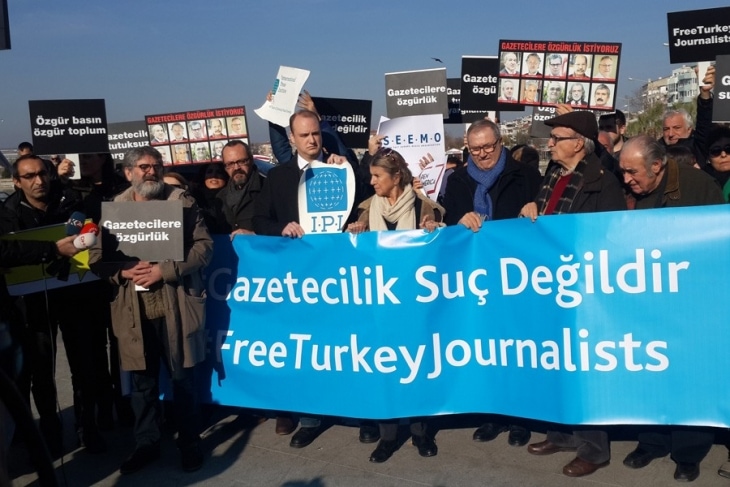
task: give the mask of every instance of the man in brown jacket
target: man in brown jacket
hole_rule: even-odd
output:
[[[176,419],[179,430],[177,443],[181,452],[182,468],[186,471],[197,471],[203,464],[199,433],[197,394],[194,377],[194,366],[205,358],[206,336],[204,326],[205,289],[201,273],[212,256],[213,244],[200,211],[192,198],[182,190],[165,184],[162,180],[163,159],[158,150],[148,147],[131,149],[125,156],[123,168],[131,187],[116,197],[115,202],[143,202],[157,200],[183,200],[184,261],[147,262],[128,256],[124,262],[102,262],[102,238],[90,252],[90,266],[96,274],[112,283],[115,293],[112,305],[112,325],[119,342],[121,365],[124,370],[132,371],[133,387],[131,403],[135,416],[134,430],[136,445],[134,452],[120,467],[120,473],[129,474],[139,470],[160,457],[160,431],[159,374],[161,361],[165,364],[172,381]]]

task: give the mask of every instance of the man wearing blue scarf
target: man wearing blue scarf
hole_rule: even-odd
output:
[[[470,156],[465,167],[455,170],[450,177],[443,201],[443,205],[446,211],[445,218],[447,225],[462,224],[476,233],[485,221],[512,218],[517,218],[523,205],[534,200],[538,192],[542,177],[537,169],[514,160],[509,152],[502,144],[501,133],[498,125],[485,119],[472,123],[467,132],[467,144]],[[486,422],[472,435],[475,441],[484,442],[493,440],[502,432],[509,431],[508,443],[513,446],[523,446],[530,440],[531,432],[521,425],[510,425],[494,422]]]
[[[457,170],[449,177],[449,181],[443,201],[443,205],[446,211],[445,222],[449,225],[460,223],[475,232],[479,230],[483,221],[504,219],[517,217],[523,205],[533,200],[537,194],[542,178],[537,170],[514,160],[507,149],[503,146],[499,125],[485,119],[472,123],[467,132],[467,144],[470,155],[465,166]]]

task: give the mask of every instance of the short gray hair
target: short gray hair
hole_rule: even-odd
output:
[[[667,110],[664,114],[662,120],[663,125],[669,117],[673,117],[678,115],[682,116],[685,121],[687,128],[693,128],[693,123],[692,116],[684,109],[677,109]]]
[[[138,160],[145,156],[150,156],[155,159],[156,163],[163,165],[162,156],[159,151],[152,147],[147,146],[132,149],[126,153],[122,163],[122,168],[133,168]]]
[[[664,167],[667,162],[666,149],[658,140],[646,135],[642,135],[633,137],[625,142],[621,152],[623,154],[632,149],[637,149],[643,161],[645,168],[649,171],[654,161],[660,161],[661,166]]]
[[[585,154],[586,156],[594,153],[595,151],[595,142],[591,139],[587,137],[583,137],[584,147]]]
[[[468,129],[466,134],[467,138],[472,132],[486,128],[491,129],[496,139],[501,139],[501,131],[499,125],[487,119],[480,119],[471,124]]]

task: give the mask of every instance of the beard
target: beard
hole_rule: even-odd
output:
[[[249,174],[245,172],[242,171],[234,173],[231,177],[231,179],[235,187],[243,187],[247,183],[249,178]]]
[[[146,199],[156,199],[161,196],[164,190],[165,185],[163,181],[146,180],[140,179],[141,180],[134,181],[133,184],[134,191],[141,196]]]

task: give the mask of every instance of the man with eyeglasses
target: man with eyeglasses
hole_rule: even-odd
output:
[[[56,410],[56,387],[54,378],[56,337],[58,330],[58,315],[64,303],[57,290],[49,290],[47,294],[43,292],[26,294],[17,299],[18,310],[26,324],[23,346],[25,361],[23,370],[18,380],[18,388],[29,405],[31,391],[40,419],[40,430],[52,455],[57,458],[63,452],[63,437],[62,426]],[[65,187],[58,180],[52,182],[48,165],[36,155],[26,154],[14,161],[12,177],[16,192],[9,196],[0,210],[0,233],[7,233],[67,222],[71,214],[82,209],[81,198],[77,193]],[[89,424],[86,440],[102,448],[103,442],[100,435]]]
[[[553,53],[555,54],[551,54],[547,57],[547,61],[548,69],[545,75],[546,78],[565,78],[564,67],[564,59],[562,55]]]
[[[643,135],[629,139],[624,145],[620,157],[620,170],[623,175],[625,185],[630,189],[629,209],[646,209],[721,204],[725,202],[722,192],[716,181],[705,172],[668,158],[665,147],[658,141],[648,136]],[[712,446],[715,436],[711,429],[690,428],[674,429],[670,427],[655,427],[642,430],[638,436],[638,445],[623,461],[624,465],[633,469],[643,468],[653,460],[671,454],[671,458],[676,464],[674,478],[679,481],[694,481],[700,474],[700,463]]]
[[[541,179],[539,171],[535,168],[515,161],[508,150],[502,145],[500,126],[490,120],[482,119],[471,124],[467,130],[466,139],[469,156],[465,165],[452,173],[442,201],[445,211],[444,221],[448,225],[461,224],[474,232],[479,231],[485,221],[516,218],[523,206],[534,199],[538,191]],[[522,425],[488,421],[483,424],[473,434],[474,441],[485,442],[495,439],[500,433],[509,431],[508,443],[513,446],[523,446],[530,440],[531,432]]]
[[[90,251],[89,261],[92,271],[101,278],[108,279],[115,289],[115,299],[112,303],[112,326],[119,345],[122,369],[132,372],[133,389],[131,403],[135,418],[135,450],[120,467],[120,474],[132,474],[160,458],[160,426],[159,379],[161,361],[172,382],[174,410],[178,430],[177,445],[180,451],[183,471],[196,471],[203,465],[203,455],[200,447],[199,412],[194,366],[205,359],[206,338],[203,308],[205,304],[203,271],[212,257],[213,243],[195,200],[186,191],[163,183],[163,161],[158,151],[150,147],[131,149],[125,156],[122,167],[131,187],[115,197],[114,202],[133,202],[142,205],[149,201],[181,201],[183,206],[184,261],[146,262],[132,256],[116,256],[124,261],[102,262],[102,238]]]
[[[556,81],[550,81],[547,85],[543,98],[545,104],[558,105],[562,100],[563,91],[565,83]]]
[[[229,133],[229,137],[240,137],[247,136],[243,128],[244,126],[242,118],[238,117],[233,117],[235,118],[230,119],[229,126],[230,126]]]
[[[593,78],[599,80],[614,81],[616,76],[612,74],[613,66],[614,61],[612,56],[606,55],[600,58],[597,73],[594,69],[594,74]]]
[[[221,203],[222,216],[232,237],[239,234],[254,234],[254,227],[253,223],[255,202],[263,186],[263,178],[254,163],[250,147],[245,143],[239,140],[232,140],[224,145],[222,155],[223,165],[229,177],[228,185],[219,191],[216,197]]]
[[[552,128],[548,145],[552,159],[544,177],[541,188],[534,202],[526,204],[520,212],[520,216],[527,217],[534,221],[541,215],[552,215],[624,210],[626,205],[622,188],[614,175],[602,168],[601,162],[594,152],[598,129],[595,115],[586,111],[572,111],[545,121],[546,125]],[[607,431],[580,427],[571,433],[548,431],[546,440],[528,446],[528,452],[534,455],[548,455],[560,452],[576,452],[576,457],[563,468],[563,474],[572,478],[588,475],[609,464],[610,448]]]

